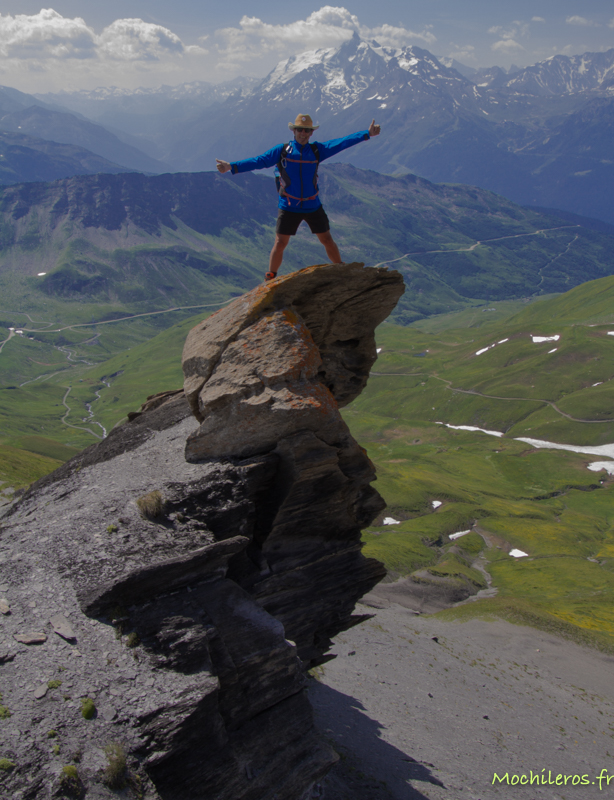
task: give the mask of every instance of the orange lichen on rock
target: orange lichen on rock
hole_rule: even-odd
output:
[[[284,437],[298,430],[311,430],[327,443],[335,444],[350,436],[338,410],[362,390],[376,356],[374,329],[393,308],[404,288],[400,273],[353,264],[312,266],[260,286],[194,328],[188,336],[184,350],[185,393],[192,411],[202,425],[187,441],[186,456],[189,460],[225,456],[243,457],[269,451]]]

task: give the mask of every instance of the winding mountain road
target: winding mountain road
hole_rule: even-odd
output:
[[[578,225],[567,225],[551,228],[541,229],[536,231],[525,233],[487,239],[478,241],[472,245],[455,249],[448,249],[446,248],[437,250],[410,252],[394,259],[377,263],[372,267],[378,267],[397,262],[407,257],[441,253],[471,252],[485,243],[498,241],[539,235],[547,232],[572,228],[582,227]],[[569,243],[566,250],[556,256],[539,270],[540,273],[555,260],[565,254],[578,237],[576,236],[574,240]]]

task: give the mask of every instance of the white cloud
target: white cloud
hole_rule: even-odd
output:
[[[514,20],[510,25],[504,26],[494,26],[488,29],[488,33],[498,36],[500,38],[490,46],[492,51],[504,54],[510,54],[525,50],[524,46],[517,40],[522,37],[528,37],[530,34],[530,25],[524,21],[518,20]]]
[[[514,21],[512,25],[508,26],[494,26],[488,29],[488,33],[499,36],[503,40],[513,40],[520,36],[526,36],[529,32],[529,28],[528,24],[520,21]]]
[[[509,52],[524,50],[525,48],[519,43],[511,38],[506,39],[502,39],[496,42],[491,45],[491,49],[496,52],[511,53]]]
[[[448,57],[452,58],[462,63],[466,63],[468,61],[476,62],[475,47],[471,45],[458,45],[451,43],[453,49],[448,53]]]
[[[612,18],[608,23],[608,27],[613,28],[614,28],[614,18]]]
[[[147,23],[140,19],[119,19],[104,29],[98,41],[99,45],[98,50],[99,54],[114,59],[131,61],[138,60],[150,61],[159,59],[170,54],[182,54],[185,50],[184,46],[179,37],[168,29],[158,25]]]
[[[43,9],[36,14],[0,15],[0,82],[17,87],[25,91],[51,91],[63,88],[88,88],[111,83],[123,86],[158,85],[162,82],[189,80],[202,74],[208,51],[199,45],[185,45],[178,36],[166,27],[132,18],[116,20],[98,33],[80,17],[68,18],[52,9]]]
[[[256,17],[242,17],[238,28],[224,28],[217,31],[216,35],[222,42],[219,51],[223,61],[221,66],[243,62],[269,54],[274,54],[279,58],[318,48],[335,47],[350,39],[355,31],[364,39],[376,39],[381,45],[399,47],[418,41],[427,46],[437,41],[429,26],[419,32],[415,32],[403,27],[384,24],[372,29],[361,25],[357,17],[343,7],[324,6],[307,17],[287,24],[269,24]]]
[[[539,16],[535,16],[530,20],[533,22],[546,22],[545,18]]]
[[[572,16],[568,16],[565,20],[567,24],[576,26],[587,27],[597,27],[598,23],[578,15],[574,15]]]
[[[170,55],[178,55],[190,51],[198,51],[202,48],[186,48],[177,35],[165,27],[145,22],[140,19],[118,19],[97,35],[80,16],[72,19],[64,17],[53,9],[42,9],[37,15],[0,15],[0,55],[6,58],[44,61],[50,59],[107,59],[131,61],[154,61]]]
[[[42,9],[38,14],[32,15],[19,14],[14,16],[8,15],[0,15],[0,54],[6,58],[38,59],[43,58],[91,58],[96,54],[96,35],[82,18],[66,19],[52,9]]]

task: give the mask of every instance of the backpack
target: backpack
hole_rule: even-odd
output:
[[[275,169],[275,181],[278,194],[283,195],[286,187],[290,186],[291,181],[285,169],[286,163],[286,158],[291,150],[292,142],[287,143],[289,144],[284,145]],[[314,188],[317,188],[317,181],[320,158],[319,150],[316,144],[309,143],[316,160],[316,167],[313,180]]]

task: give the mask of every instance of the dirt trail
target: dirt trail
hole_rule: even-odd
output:
[[[538,235],[546,232],[581,227],[578,225],[568,225],[552,228],[548,228],[526,233],[492,238],[491,239],[479,240],[472,245],[455,249],[442,249],[427,251],[423,251],[409,252],[397,258],[375,264],[374,267],[379,267],[399,261],[406,257],[442,253],[471,252],[485,243]],[[571,245],[578,237],[576,236],[574,240],[570,242],[564,252],[556,256],[549,262],[540,269],[540,272],[548,266],[554,261],[568,251]],[[543,282],[543,275],[540,284]]]

